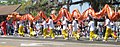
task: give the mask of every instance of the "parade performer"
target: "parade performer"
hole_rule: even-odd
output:
[[[14,26],[13,24],[14,28],[14,32],[13,35],[17,35],[17,30],[18,32],[16,20]]]
[[[71,20],[68,24],[69,36],[70,37],[72,37],[72,22]]]
[[[53,21],[51,16],[48,22],[49,30],[50,30],[49,35],[50,37],[51,35],[52,39],[55,39],[55,33],[53,32],[54,26]]]
[[[95,24],[93,20],[92,19],[91,17],[89,24],[88,25],[90,28],[90,38],[89,36],[90,41],[93,41],[93,38],[97,38],[98,40],[98,35],[94,33],[95,29]]]
[[[77,40],[79,40],[80,36],[78,32],[77,33],[78,28],[77,27],[77,23],[75,19],[75,17],[73,17],[72,27],[73,29],[73,33],[72,31],[73,37]]]
[[[43,18],[43,23],[40,25],[43,25],[43,32],[44,40],[47,36],[48,32],[47,33],[48,28],[47,24],[45,20],[45,18]]]
[[[63,24],[62,35],[63,35],[65,40],[69,39],[68,38],[67,26],[67,21],[66,23],[65,17],[63,17],[62,26]]]
[[[107,41],[108,40],[108,36],[111,35],[114,37],[115,41],[117,41],[117,37],[112,30],[112,28],[110,24],[110,19],[109,21],[108,17],[105,17],[106,21],[105,19],[105,25],[103,26],[106,26],[106,30],[104,40],[102,41]]]

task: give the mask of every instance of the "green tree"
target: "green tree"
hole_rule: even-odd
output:
[[[57,1],[59,0],[55,0],[55,3],[53,0],[51,3],[51,0],[36,0],[36,2],[32,0],[24,1],[26,0],[17,1],[19,0],[5,0],[8,2],[6,3],[0,3],[2,5],[10,5],[21,4],[21,6],[18,11],[18,12],[22,14],[27,13],[29,13],[33,15],[34,16],[38,15],[37,14],[40,10],[44,11],[47,16],[49,16],[51,12],[53,9],[51,8],[55,8],[57,9],[54,9],[58,11],[61,7],[62,6],[58,6],[57,2],[58,3]]]
[[[60,8],[60,6],[58,6],[56,7],[57,4],[54,2],[50,2],[50,0],[37,0],[37,2],[32,4],[32,5],[28,7],[31,13],[32,14],[37,15],[35,13],[39,12],[40,10],[44,11],[47,16],[49,16],[51,12],[53,9],[51,8],[56,8],[56,10],[59,10]]]

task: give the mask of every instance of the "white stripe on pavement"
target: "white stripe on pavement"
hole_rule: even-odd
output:
[[[23,43],[19,45],[22,46],[43,46],[38,44],[40,43],[32,43],[26,44],[28,43]]]
[[[8,42],[0,42],[0,43],[4,44]]]
[[[20,46],[37,46],[50,45],[66,45],[64,43],[54,42],[48,42],[44,43],[45,42],[41,43],[21,43]]]
[[[81,45],[87,45],[98,46],[111,46],[120,47],[120,45],[116,45],[108,44],[89,44],[85,43]]]

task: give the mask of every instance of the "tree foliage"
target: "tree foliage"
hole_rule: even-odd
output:
[[[51,6],[50,8],[51,5],[54,6],[57,4],[53,2],[50,2],[50,5],[48,2],[51,0],[35,0],[37,1],[29,0],[28,1],[22,0],[21,1],[15,0],[5,0],[8,2],[6,3],[0,3],[2,5],[10,5],[21,4],[21,6],[18,11],[18,12],[22,14],[27,13],[29,13],[33,15],[34,16],[38,15],[37,14],[40,10],[44,11],[47,16],[49,16],[52,10],[53,10]],[[60,6],[58,6],[57,5],[56,10],[59,10],[60,8]]]

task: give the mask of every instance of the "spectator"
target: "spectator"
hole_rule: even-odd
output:
[[[1,23],[1,28],[3,32],[3,33],[6,37],[7,32],[5,31],[7,30],[6,23],[8,22],[4,21]]]
[[[100,24],[99,23],[97,27],[98,31],[98,36],[99,34],[100,38],[102,38],[102,34],[103,36],[102,32],[103,34],[102,29],[102,25]]]

